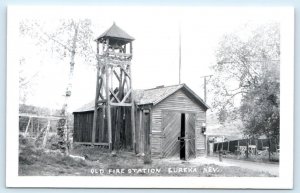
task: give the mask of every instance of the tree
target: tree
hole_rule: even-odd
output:
[[[32,74],[32,72],[29,76],[28,73],[26,70],[26,61],[24,57],[23,57],[19,59],[19,103],[21,104],[25,104],[27,100],[28,95],[32,93],[32,88],[34,84],[33,81],[39,74],[39,71],[37,71]]]
[[[210,93],[212,93],[212,106],[218,113],[220,122],[230,121],[236,119],[241,119],[243,123],[245,135],[250,136],[262,136],[260,135],[273,136],[279,134],[279,85],[280,41],[279,28],[278,24],[274,23],[261,26],[258,28],[246,39],[235,34],[231,34],[224,36],[216,53],[217,64],[213,65],[214,75],[210,80]]]
[[[40,21],[36,21],[32,20],[31,21],[25,20],[20,23],[20,30],[21,34],[29,36],[36,40],[37,44],[41,45],[45,48],[50,48],[51,52],[59,56],[59,58],[69,57],[69,66],[70,70],[68,75],[69,79],[68,83],[66,87],[65,98],[61,111],[61,116],[66,117],[67,113],[68,101],[71,95],[72,87],[72,82],[74,70],[75,62],[75,56],[81,56],[86,63],[91,62],[96,58],[96,56],[91,45],[92,38],[91,21],[87,19],[81,20],[69,19],[64,20],[60,20],[56,25],[53,31],[53,27],[56,23],[48,22],[48,26],[44,24]],[[65,138],[65,134],[67,133],[67,118],[64,118],[58,121],[58,135],[61,136],[60,145],[63,151],[68,149],[66,145],[65,141],[68,141],[68,133]],[[48,45],[49,47],[45,46]]]

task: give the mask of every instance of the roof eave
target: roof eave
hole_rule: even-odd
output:
[[[168,97],[176,92],[183,87],[183,84],[179,86],[179,87],[169,94],[162,98],[157,101],[154,102],[153,105],[156,105],[161,102]]]
[[[183,84],[183,87],[195,97],[206,109],[207,110],[211,108],[206,104],[206,102],[201,99],[195,92],[190,89],[187,85]]]

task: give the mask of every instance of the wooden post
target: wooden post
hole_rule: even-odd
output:
[[[106,74],[105,72],[106,80],[106,91],[107,107],[107,124],[108,130],[109,150],[112,151],[112,135],[111,118],[111,108],[109,92],[109,83],[108,85],[109,79],[109,67],[107,63],[105,66]]]
[[[258,139],[256,139],[255,142],[255,147],[256,145],[255,151],[255,155],[257,155],[258,145]]]
[[[249,156],[248,153],[249,155],[249,139],[247,139],[246,142],[246,158],[250,157]]]
[[[134,53],[133,52],[133,49],[132,42],[130,42],[130,54]]]
[[[268,138],[268,143],[269,149],[268,147],[269,158],[269,162],[271,159],[271,140],[272,139]]]
[[[31,123],[31,117],[29,117],[29,120],[27,126],[26,125],[25,135],[27,135],[30,123]]]
[[[101,134],[101,140],[102,138],[101,142],[104,142],[105,140],[105,129],[104,131],[105,123],[105,115],[106,113],[105,106],[101,106],[103,107],[102,110],[102,115],[101,120],[102,118],[101,125],[101,132],[102,136]]]
[[[34,128],[34,118],[32,118],[31,125],[31,136],[33,134]]]
[[[228,145],[227,149],[228,153],[230,149],[229,147],[230,145],[230,141],[228,141]]]
[[[44,137],[43,142],[43,148],[45,148],[47,140],[47,138],[50,126],[50,120],[48,120],[48,123],[46,128]]]
[[[140,121],[139,119],[139,124],[140,138],[138,142],[140,142],[137,144],[140,144],[140,151],[141,153],[145,153],[144,146],[145,136],[145,132],[143,131],[145,131],[142,124],[143,122],[142,110],[140,110],[139,113]]]
[[[132,140],[133,150],[136,154],[137,153],[136,148],[135,130],[135,108],[134,97],[133,90],[131,90],[131,119],[132,135]],[[130,79],[130,89],[132,89],[132,77],[131,66],[129,66],[129,72],[130,76],[129,81]],[[132,54],[132,41],[130,44],[130,50]]]
[[[221,152],[222,150],[223,152],[223,143],[225,142],[222,142]]]
[[[39,132],[40,122],[39,118],[38,120],[37,118],[38,122],[36,133],[38,137]]]
[[[240,153],[239,150],[239,140],[237,140],[237,150],[236,150],[238,154]]]
[[[100,84],[99,86],[99,80],[100,70],[99,61],[98,63],[97,71],[96,86],[96,95],[94,105],[95,105],[93,119],[92,137],[92,142],[93,146],[95,142],[96,128],[97,123],[98,109],[98,103],[100,88],[99,89]]]

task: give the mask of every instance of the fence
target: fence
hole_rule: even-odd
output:
[[[228,155],[227,157],[231,155],[231,157],[246,158],[253,157],[251,158],[256,158],[258,157],[262,159],[265,157],[269,159],[269,160],[272,159],[272,155],[275,160],[280,158],[279,157],[279,136],[276,136],[276,137],[268,139],[245,139],[228,141],[224,142],[212,143],[213,147],[213,153],[218,153],[218,155],[221,151],[223,155]]]

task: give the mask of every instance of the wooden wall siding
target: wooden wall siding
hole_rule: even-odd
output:
[[[115,148],[116,142],[116,124],[117,126],[116,112],[118,108],[123,108],[121,115],[121,122],[119,130],[120,134],[120,144],[119,144],[121,149],[128,149],[128,150],[132,149],[132,140],[131,121],[131,108],[129,107],[111,107],[111,111],[112,117],[111,115],[112,131],[112,144],[113,148]]]
[[[92,131],[93,117],[94,111],[90,111],[87,112],[74,113],[74,131],[73,138],[74,142],[92,142]],[[126,149],[131,149],[132,147],[131,123],[130,121],[131,119],[130,108],[124,108],[125,114],[125,119],[122,119],[123,126],[120,129],[120,142],[121,148]],[[108,134],[106,116],[103,123],[103,112],[105,113],[101,107],[98,111],[97,121],[97,125],[95,139],[95,143],[108,143]],[[111,111],[112,113],[112,141],[114,145],[115,139],[115,129],[116,119],[115,115],[116,109],[120,107],[113,107]]]
[[[156,138],[152,137],[152,143],[153,149],[152,147],[153,152],[160,153],[158,152],[162,151],[162,157],[178,157],[179,159],[180,142],[177,137],[180,137],[181,119],[181,114],[177,112],[169,111],[164,111],[162,117],[163,115],[163,120],[162,127],[163,131],[162,138],[157,138],[158,136]],[[162,146],[159,144],[162,143]],[[162,142],[161,140],[157,139],[162,139]]]
[[[152,108],[152,120],[151,125],[152,131],[151,146],[152,154],[161,155],[162,137],[162,112],[165,110],[171,110],[186,113],[190,112],[191,113],[195,113],[196,118],[195,131],[196,129],[195,143],[196,149],[198,153],[201,149],[205,149],[205,138],[201,131],[202,123],[205,122],[205,111],[193,100],[185,95],[184,91],[179,90],[173,94]],[[153,145],[153,141],[156,145]]]
[[[190,139],[187,141],[188,145],[187,146],[188,148],[186,157],[188,158],[186,159],[195,158],[196,154],[195,141],[195,123],[196,119],[195,118],[195,114],[194,114],[189,113],[185,115],[186,119],[186,137]]]
[[[93,117],[93,113],[94,112],[90,111],[88,112],[74,113],[74,131],[73,138],[74,142],[91,142],[92,140],[92,129]],[[99,109],[98,112],[97,124],[95,140],[96,143],[101,143],[101,142],[105,143],[108,142],[107,133],[107,128],[105,122],[104,123],[100,117],[101,116],[103,116],[102,109]]]

